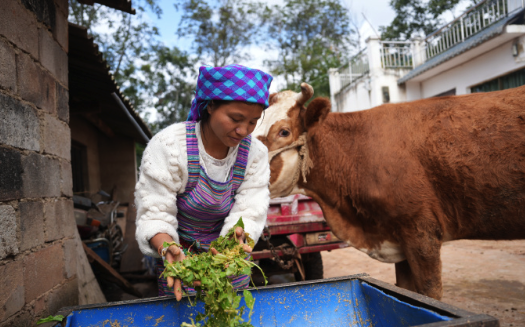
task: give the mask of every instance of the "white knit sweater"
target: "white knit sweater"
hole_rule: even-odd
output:
[[[159,233],[169,234],[175,242],[179,242],[176,201],[178,195],[184,193],[188,178],[186,136],[186,128],[184,123],[178,123],[170,126],[155,135],[148,144],[143,155],[140,177],[135,190],[135,202],[137,210],[136,229],[136,238],[142,253],[149,256],[158,257],[157,249],[152,249],[149,242],[152,237]],[[246,231],[256,242],[259,238],[265,225],[270,196],[268,187],[270,176],[267,148],[257,139],[252,138],[244,180],[238,189],[235,196],[235,203],[225,221],[220,235],[224,235],[238,220],[242,216]],[[228,164],[227,169],[232,168]]]

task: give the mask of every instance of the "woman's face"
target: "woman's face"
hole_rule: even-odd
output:
[[[261,116],[263,111],[263,106],[258,104],[249,104],[244,102],[233,101],[221,105],[217,108],[212,108],[208,107],[208,113],[210,114],[209,125],[211,129],[219,140],[225,145],[229,147],[233,147],[239,144],[243,138],[252,133],[256,125],[258,120]]]

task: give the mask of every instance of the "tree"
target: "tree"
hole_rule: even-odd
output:
[[[271,14],[268,27],[270,39],[273,47],[279,51],[278,60],[267,61],[273,74],[283,76],[286,82],[286,88],[297,90],[301,82],[310,83],[314,88],[316,95],[329,96],[328,69],[334,67],[339,67],[348,57],[349,52],[353,46],[351,37],[354,32],[350,26],[350,20],[348,12],[341,4],[339,0],[288,0],[282,5],[276,5],[271,8]]]
[[[189,55],[176,47],[171,49],[163,45],[158,39],[158,29],[143,16],[147,8],[160,18],[162,11],[157,4],[157,0],[134,0],[133,4],[137,12],[135,16],[97,4],[92,6],[81,4],[75,1],[70,1],[70,10],[69,20],[76,24],[87,27],[89,32],[100,47],[116,81],[122,88],[122,93],[129,98],[134,107],[147,121],[154,132],[163,127],[177,121],[185,120],[189,108],[194,87],[192,72],[193,62]],[[155,115],[158,119],[149,122],[150,115]]]
[[[192,37],[194,41],[194,49],[197,55],[212,62],[214,66],[223,66],[244,59],[249,59],[249,55],[245,51],[259,33],[259,27],[263,23],[260,19],[260,13],[264,8],[262,3],[239,0],[223,0],[217,1],[195,0],[181,0],[175,6],[182,9],[183,14],[178,31],[179,37]]]
[[[145,64],[140,67],[143,77],[140,83],[143,88],[149,90],[154,98],[151,104],[156,109],[157,120],[151,126],[154,133],[173,123],[186,120],[188,115],[195,88],[195,83],[187,81],[195,79],[194,70],[195,60],[176,47],[172,49],[161,45],[153,47],[148,64]]]
[[[407,40],[416,35],[422,34],[427,35],[433,32],[446,23],[442,19],[443,13],[450,12],[454,15],[454,9],[462,2],[468,1],[472,4],[478,3],[482,0],[430,0],[426,1],[422,0],[391,0],[390,5],[394,10],[396,15],[391,24],[387,26],[381,26],[380,30],[382,34],[382,39],[389,40]]]

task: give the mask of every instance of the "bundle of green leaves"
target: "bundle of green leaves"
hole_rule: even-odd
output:
[[[209,249],[214,248],[220,253],[213,255],[211,251],[197,254],[189,253],[183,261],[169,263],[165,260],[165,269],[162,276],[178,278],[186,285],[193,286],[195,281],[201,281],[200,286],[195,286],[197,300],[203,301],[205,305],[205,312],[197,314],[195,322],[191,318],[191,324],[183,322],[182,327],[197,326],[226,326],[230,327],[237,326],[251,326],[251,317],[255,301],[250,291],[244,289],[243,296],[238,295],[232,284],[232,276],[247,275],[251,277],[251,272],[253,267],[260,269],[246,254],[243,247],[236,238],[235,229],[239,227],[245,228],[241,217],[235,226],[225,235],[212,242]],[[246,305],[250,310],[248,322],[241,318],[247,307],[239,305],[244,296]],[[245,232],[247,244],[253,248],[255,241]],[[191,306],[195,306],[196,302],[190,302]],[[166,242],[163,246],[169,246]],[[263,274],[266,283],[266,278]]]

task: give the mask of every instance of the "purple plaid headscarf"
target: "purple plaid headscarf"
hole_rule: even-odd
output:
[[[273,77],[262,71],[238,65],[230,65],[223,67],[217,67],[201,66],[199,69],[199,74],[195,96],[188,117],[187,121],[199,121],[201,116],[201,112],[205,109],[210,100],[219,100],[240,101],[252,103],[257,103],[263,105],[264,109],[268,108],[269,88]]]

